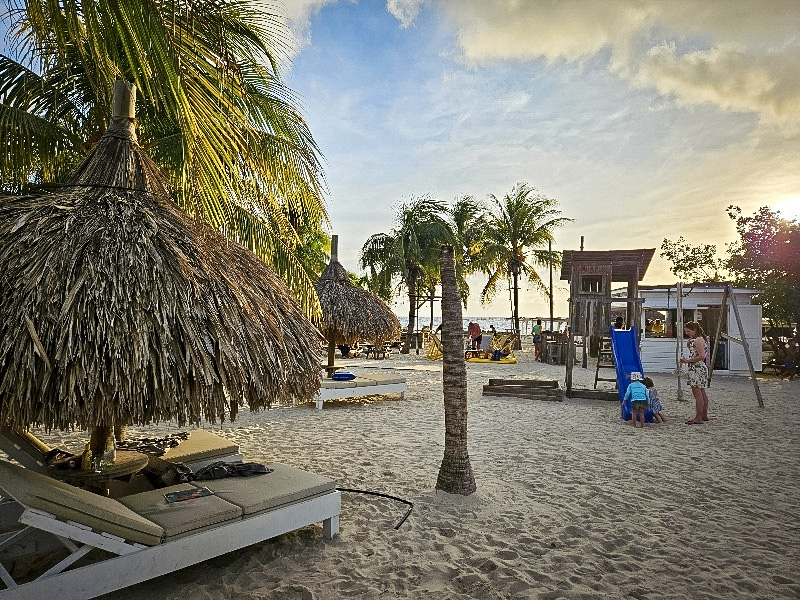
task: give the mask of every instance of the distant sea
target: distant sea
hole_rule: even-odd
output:
[[[462,320],[464,330],[467,329],[469,322],[477,322],[483,331],[487,331],[490,325],[494,325],[495,329],[499,332],[512,331],[513,327],[512,325],[513,321],[511,317],[487,316],[474,317],[464,316]],[[526,319],[520,316],[520,328],[523,335],[530,334],[535,323],[535,319]],[[417,329],[422,329],[422,327],[431,325],[431,321],[430,316],[418,315],[417,322]],[[405,328],[408,323],[408,316],[397,316],[402,327]],[[441,322],[441,318],[436,315],[433,319],[433,324],[432,329],[436,329]],[[549,319],[542,317],[542,321],[543,329],[549,329]],[[559,328],[559,323],[554,316],[554,328]]]

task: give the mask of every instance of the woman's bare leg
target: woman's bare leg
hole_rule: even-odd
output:
[[[694,396],[696,405],[696,412],[695,417],[691,420],[687,421],[687,424],[699,424],[703,422],[702,419],[703,409],[705,402],[703,397],[704,393],[704,389],[696,387],[691,387],[692,392]]]
[[[709,421],[708,414],[708,407],[709,401],[706,390],[705,388],[700,388],[703,398],[703,404],[701,413],[701,417],[702,421]]]

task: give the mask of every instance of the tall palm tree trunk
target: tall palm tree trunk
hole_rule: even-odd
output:
[[[520,335],[519,312],[519,295],[518,274],[517,270],[513,270],[513,309],[514,331],[518,341]]]
[[[445,412],[445,445],[444,454],[437,480],[436,488],[452,494],[469,495],[477,490],[467,449],[467,393],[466,370],[463,348],[462,331],[463,326],[461,302],[455,275],[454,251],[452,246],[443,246],[441,252],[442,308],[443,378],[443,388]]]
[[[414,334],[414,330],[416,319],[416,306],[417,300],[416,289],[417,283],[415,277],[407,283],[409,298],[409,311],[408,324],[405,338],[401,352],[403,354],[409,354]]]

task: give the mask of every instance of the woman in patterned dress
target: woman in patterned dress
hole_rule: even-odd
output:
[[[707,349],[705,339],[705,333],[699,323],[691,321],[684,325],[684,333],[689,339],[687,343],[689,351],[689,358],[680,358],[680,363],[688,365],[687,383],[691,387],[696,403],[696,413],[694,418],[686,421],[686,425],[699,424],[709,420],[707,414],[709,401],[706,391],[708,384],[708,368],[706,362]]]

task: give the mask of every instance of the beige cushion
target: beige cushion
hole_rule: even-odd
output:
[[[368,379],[374,382],[373,385],[376,384],[382,385],[389,384],[394,384],[407,383],[405,378],[390,374],[378,373],[371,373],[363,377],[366,379]]]
[[[206,430],[199,429],[190,431],[189,439],[182,441],[179,445],[168,450],[161,458],[173,462],[189,462],[218,459],[228,456],[239,454],[239,446],[220,436]]]
[[[117,501],[67,484],[0,459],[0,486],[10,496],[23,506],[40,510],[50,513],[62,520],[71,520],[88,526],[98,531],[107,532],[131,541],[149,545],[156,545],[160,543],[165,532],[161,526],[134,512]]]
[[[196,481],[196,485],[204,485],[213,491],[218,496],[242,508],[245,516],[269,510],[284,505],[323,494],[334,490],[337,485],[334,481],[323,476],[280,464],[268,464],[268,468],[273,469],[272,473],[242,477],[230,477],[214,480]]]
[[[223,523],[240,519],[242,515],[241,508],[215,495],[206,496],[178,502],[168,503],[164,494],[170,492],[203,487],[203,481],[195,485],[187,483],[127,496],[119,499],[120,503],[157,524],[163,528],[165,541],[218,526]]]
[[[343,388],[353,388],[357,386],[357,381],[364,378],[355,377],[357,378],[351,380],[345,381],[340,381],[328,379],[323,379],[321,385],[322,388],[334,389]]]

